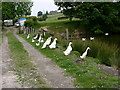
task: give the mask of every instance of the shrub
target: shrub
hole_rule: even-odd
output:
[[[33,27],[34,25],[34,21],[32,20],[26,20],[24,24],[26,28],[27,27]]]
[[[58,17],[58,20],[64,19],[68,19],[68,17]]]
[[[40,17],[36,18],[40,21],[43,21],[42,17]]]
[[[104,32],[98,29],[99,30],[94,31],[95,34],[103,34]]]
[[[77,51],[72,51],[72,54],[79,56],[80,56],[80,53]]]
[[[45,14],[40,17],[38,17],[38,20],[41,21],[46,21],[47,17],[48,18],[46,14]]]
[[[46,21],[47,17],[47,15],[45,13],[42,17],[43,21]]]

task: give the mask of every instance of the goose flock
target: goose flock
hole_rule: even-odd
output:
[[[57,38],[54,38],[53,42],[51,44],[52,38],[52,36],[48,37],[46,41],[44,42],[42,35],[42,34],[38,35],[40,34],[37,34],[32,38],[32,42],[35,42],[37,39],[36,46],[40,46],[40,43],[45,43],[42,45],[42,49],[45,49],[47,46],[51,49],[55,49],[56,47],[57,42]],[[72,42],[69,42],[69,44],[65,51],[63,51],[63,54],[66,56],[70,54],[73,48],[72,47]],[[89,49],[90,51],[90,47],[87,47],[87,48],[84,53],[80,56],[81,59],[85,59],[87,55],[88,51]],[[28,40],[30,38],[30,34],[28,34],[27,37]],[[91,42],[93,39],[94,41],[94,37],[90,37]],[[82,41],[85,41],[86,39],[87,38],[82,38]],[[109,33],[105,33],[105,35],[109,35]],[[45,33],[43,33],[44,37],[45,35]]]

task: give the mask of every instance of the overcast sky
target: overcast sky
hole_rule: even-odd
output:
[[[57,10],[59,8],[54,4],[54,0],[32,0],[33,2],[33,4],[31,16],[37,16],[37,12],[40,11],[44,12],[47,11],[48,11],[48,12],[53,10]]]

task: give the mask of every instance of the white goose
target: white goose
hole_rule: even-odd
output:
[[[36,46],[39,46],[40,44],[40,42],[36,43]]]
[[[106,36],[110,35],[108,34],[110,33],[105,33]]]
[[[113,0],[113,3],[118,2],[115,0]]]
[[[69,55],[72,50],[72,45],[71,47],[72,43],[73,42],[69,42],[69,44],[67,48],[63,53],[65,54],[63,55]]]
[[[32,42],[35,42],[34,38],[33,37]]]
[[[28,34],[27,37],[28,40],[30,38],[30,34]]]
[[[50,46],[48,47],[51,48],[51,49],[56,48],[56,44],[57,38],[56,37]]]
[[[93,39],[94,41],[94,37],[90,37],[91,42]]]
[[[85,41],[86,39],[87,38],[82,38],[82,41]]]
[[[43,38],[42,37],[40,42],[44,42]]]
[[[36,39],[37,39],[38,35],[38,34],[33,38]]]
[[[41,38],[42,34],[40,34],[40,36],[38,40],[38,42],[40,42],[42,37]]]
[[[43,45],[42,48],[46,48],[46,46],[50,44],[51,40],[52,37],[49,37]]]
[[[86,51],[82,54],[83,55],[79,57],[82,59],[85,59],[88,51],[90,48],[91,47],[87,47]]]

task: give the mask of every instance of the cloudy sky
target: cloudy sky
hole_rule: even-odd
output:
[[[32,0],[34,3],[33,4],[31,16],[37,16],[37,12],[40,11],[44,12],[46,11],[50,12],[49,11],[53,10],[57,10],[59,8],[54,4],[54,0]]]

